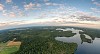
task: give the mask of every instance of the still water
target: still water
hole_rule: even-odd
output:
[[[72,43],[73,42],[78,44],[77,50],[76,50],[75,54],[100,54],[100,38],[95,38],[93,41],[92,39],[89,35],[85,34],[83,35],[86,37],[83,38],[79,35],[82,35],[78,33],[80,32],[84,32],[85,31],[75,29],[73,28],[68,28],[64,29],[58,28],[56,30],[71,31],[73,32],[71,33],[75,33],[77,34],[71,37],[56,37],[55,39],[59,41],[67,42]]]

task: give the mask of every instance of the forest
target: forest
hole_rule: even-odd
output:
[[[55,29],[58,28],[68,28],[70,27],[54,26],[56,27],[52,26],[50,27],[49,26],[45,27],[31,27],[19,28],[4,30],[1,32],[0,33],[0,43],[6,43],[10,40],[13,40],[15,38],[17,39],[13,41],[20,41],[21,43],[20,48],[19,46],[19,51],[17,48],[17,51],[9,53],[10,54],[74,54],[75,50],[77,50],[77,46],[79,46],[75,43],[72,43],[62,42],[55,40],[55,37],[70,37],[75,35],[76,34],[71,32],[73,31],[59,31]],[[86,32],[84,32],[85,33],[92,36],[93,38],[94,40],[96,36],[97,37],[98,37],[98,36],[100,33],[97,32],[100,32],[100,30],[91,29],[87,28],[83,28],[73,27],[77,29],[81,29]],[[83,37],[81,37],[83,41],[88,41],[85,37],[84,39],[84,35],[80,35]],[[79,33],[82,34],[84,33],[82,32]],[[95,36],[93,36],[94,34]]]

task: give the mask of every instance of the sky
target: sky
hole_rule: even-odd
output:
[[[17,27],[33,26],[74,26],[83,27],[96,28],[100,28],[100,0],[0,0],[0,30],[3,29],[5,29]]]

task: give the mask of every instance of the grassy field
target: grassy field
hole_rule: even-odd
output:
[[[19,46],[7,46],[6,47],[7,43],[0,43],[0,54],[10,54],[19,50]]]

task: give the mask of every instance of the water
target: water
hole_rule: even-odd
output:
[[[92,39],[89,35],[85,34],[84,33],[85,37],[81,37],[80,35],[82,35],[78,33],[81,32],[85,32],[81,30],[77,30],[73,28],[71,28],[63,29],[59,28],[55,30],[71,31],[73,32],[71,33],[75,33],[77,34],[71,37],[56,37],[55,39],[59,41],[67,42],[72,43],[73,42],[78,44],[77,50],[76,50],[75,54],[100,54],[100,38],[95,38],[95,40],[92,40]]]

